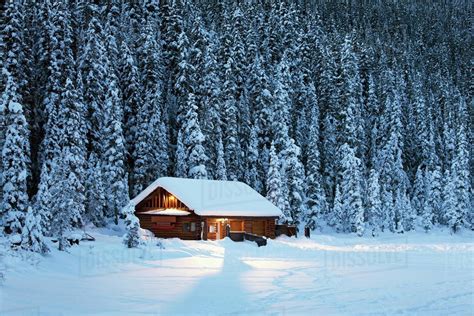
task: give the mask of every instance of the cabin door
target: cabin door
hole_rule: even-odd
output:
[[[222,226],[221,228],[222,224],[222,223],[218,221],[216,223],[217,229],[216,236],[216,240],[220,240],[221,238]]]

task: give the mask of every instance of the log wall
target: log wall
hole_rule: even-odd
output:
[[[197,240],[201,239],[201,218],[193,213],[187,216],[167,216],[143,214],[136,214],[139,219],[141,228],[149,230],[155,234],[155,236],[162,238],[179,238],[185,240]],[[196,231],[191,231],[192,225],[193,223]],[[189,231],[184,228],[190,228]]]

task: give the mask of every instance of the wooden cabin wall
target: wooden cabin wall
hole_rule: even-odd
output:
[[[155,236],[161,238],[179,238],[185,240],[197,240],[201,239],[201,217],[194,214],[191,214],[187,216],[167,216],[144,214],[136,214],[139,219],[141,228],[149,230],[154,233]],[[195,227],[195,231],[185,231],[184,226],[188,223],[194,223]],[[162,227],[168,228],[169,225],[173,228],[169,230]]]
[[[163,188],[159,187],[154,191],[149,196],[139,203],[136,207],[136,211],[143,211],[159,209],[165,209],[172,208],[186,210],[190,210],[187,206]]]
[[[140,227],[152,231],[157,237],[164,238],[178,238],[186,240],[201,240],[201,222],[205,222],[205,226],[204,239],[216,240],[218,231],[216,226],[220,225],[220,239],[225,238],[225,224],[221,218],[213,217],[209,217],[203,218],[193,213],[187,216],[167,216],[144,214],[136,214],[140,221]],[[240,218],[235,217],[233,218],[228,218],[228,223],[243,221],[243,230],[246,232],[275,239],[275,218]],[[196,231],[185,231],[184,227],[186,223],[194,223]],[[161,227],[169,225],[173,227],[172,229],[164,229]],[[215,232],[210,232],[211,225],[216,228]]]
[[[227,222],[233,227],[239,226],[237,225],[232,225],[232,223],[239,222],[243,222],[243,231],[261,236],[263,235],[269,238],[275,239],[275,218],[270,218],[264,217],[260,218],[250,217],[230,217]],[[216,232],[210,232],[210,226],[218,227],[216,226],[221,224],[221,238],[225,237],[225,225],[222,221],[222,218],[216,217],[206,217],[207,226],[207,238],[211,240],[215,240],[217,236],[217,228]],[[242,231],[239,228],[238,231]]]

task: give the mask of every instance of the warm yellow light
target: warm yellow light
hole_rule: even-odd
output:
[[[176,198],[172,195],[169,196],[170,200],[174,200]]]

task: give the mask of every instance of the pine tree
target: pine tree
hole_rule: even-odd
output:
[[[393,89],[386,99],[384,117],[382,123],[386,130],[386,135],[382,140],[382,146],[377,159],[376,168],[380,173],[380,181],[387,198],[386,203],[390,214],[387,219],[395,221],[389,225],[392,232],[396,231],[401,225],[399,218],[395,213],[394,202],[398,189],[405,189],[408,185],[408,179],[403,166],[402,158],[403,154],[402,129],[400,99],[397,91]],[[389,196],[392,197],[390,202]],[[388,206],[391,203],[391,207]]]
[[[416,217],[414,212],[407,194],[404,189],[399,189],[397,193],[395,204],[396,213],[398,218],[399,225],[397,228],[397,233],[402,233],[405,231],[412,231],[415,227],[415,223]]]
[[[198,119],[197,111],[197,107],[195,103],[194,95],[192,93],[188,95],[188,109],[183,121],[184,126],[183,135],[183,139],[186,150],[186,158],[188,169],[188,177],[196,179],[207,179],[207,173],[205,164],[208,158],[205,153],[203,144],[205,140],[204,136],[201,131]]]
[[[379,176],[377,172],[373,168],[370,172],[367,190],[367,212],[368,224],[372,232],[372,236],[377,236],[381,229],[383,225],[383,214],[381,196],[381,190],[379,182]]]
[[[429,202],[428,203],[428,199],[426,199],[425,202],[422,212],[421,217],[421,226],[425,232],[429,232],[432,229],[433,225],[433,217],[434,217],[433,213],[433,209]],[[425,190],[429,192],[431,191],[430,184],[427,184],[427,189]]]
[[[458,197],[456,193],[456,180],[448,169],[445,173],[444,178],[445,180],[443,190],[443,203],[442,207],[445,212],[445,221],[453,233],[457,232],[461,228],[463,224],[462,213],[458,212],[460,210],[457,208],[458,202]]]
[[[324,177],[324,188],[326,191],[329,203],[332,203],[335,196],[335,192],[337,172],[335,157],[338,149],[337,137],[338,133],[336,132],[338,128],[336,119],[339,109],[340,87],[337,83],[337,67],[334,54],[328,46],[323,50],[322,67],[323,71],[321,75],[320,82],[318,86],[318,101],[320,108],[322,124],[322,161]]]
[[[426,179],[426,199],[425,204],[431,211],[433,215],[433,223],[439,223],[441,218],[443,217],[442,212],[441,206],[442,202],[442,176],[441,172],[440,167],[435,167],[435,169],[431,171],[427,172]]]
[[[105,188],[106,200],[109,201],[106,205],[106,213],[108,217],[114,217],[115,223],[118,224],[118,218],[120,210],[129,203],[128,177],[125,164],[125,144],[123,136],[122,123],[123,114],[117,88],[114,79],[109,83],[105,106],[106,110],[104,137],[103,136],[104,145],[103,174],[103,181]]]
[[[84,32],[84,43],[79,52],[78,61],[79,70],[81,71],[84,84],[83,93],[84,103],[86,104],[89,114],[87,118],[88,128],[89,150],[94,152],[100,160],[104,149],[103,150],[101,140],[105,122],[105,99],[107,95],[107,86],[109,81],[107,76],[111,74],[112,70],[109,56],[107,52],[105,40],[105,34],[103,26],[99,19],[100,15],[100,8],[94,4],[89,4],[87,12],[89,19],[86,30]]]
[[[135,209],[134,205],[130,203],[123,209],[123,213],[125,216],[125,221],[127,232],[124,237],[123,241],[125,245],[129,248],[135,248],[139,246],[140,241],[139,228],[140,230],[139,222],[138,218],[134,215]]]
[[[245,182],[251,187],[257,191],[261,193],[263,190],[263,185],[260,179],[258,172],[259,155],[258,150],[258,138],[257,129],[254,124],[254,126],[251,130],[250,139],[249,145],[247,153],[247,165],[245,175]]]
[[[191,62],[190,58],[191,48],[187,34],[183,30],[179,35],[178,40],[177,38],[179,57],[177,67],[176,81],[174,84],[174,95],[176,96],[177,108],[177,115],[176,113],[178,127],[183,125],[182,119],[186,115],[187,111],[188,93],[194,93],[195,89],[194,83],[192,79],[196,68],[189,62]]]
[[[223,142],[221,113],[222,115],[221,102],[221,86],[220,79],[218,75],[218,69],[216,57],[217,44],[213,41],[208,43],[207,47],[204,51],[202,72],[203,72],[202,84],[199,89],[201,94],[201,102],[198,113],[202,131],[207,141],[204,143],[205,151],[209,158],[208,163],[208,176],[214,178],[219,178],[215,173],[218,169],[222,171],[222,165],[218,166],[217,163],[222,163],[217,156],[221,154],[224,158],[224,152],[219,152],[219,142]]]
[[[347,232],[356,232],[359,236],[363,235],[365,229],[364,224],[364,211],[362,203],[361,190],[361,177],[360,168],[361,164],[359,159],[355,155],[355,150],[347,144],[344,144],[341,149],[342,159],[341,186],[340,184],[342,203],[342,207],[339,211],[338,218],[340,219],[342,231]]]
[[[291,100],[288,91],[290,87],[290,76],[286,56],[284,58],[277,68],[275,87],[274,93],[275,101],[272,110],[272,135],[277,152],[283,151],[287,145],[289,138],[289,115],[291,107]]]
[[[86,220],[92,222],[95,226],[100,227],[105,226],[106,222],[106,206],[107,202],[105,192],[105,187],[103,182],[102,165],[100,161],[94,153],[90,153],[87,163],[87,168],[85,186],[85,206]]]
[[[216,180],[222,180],[226,181],[227,179],[227,175],[225,162],[224,155],[224,148],[221,137],[220,137],[217,143],[217,155],[216,170],[215,174],[216,176]],[[251,182],[246,182],[249,183]]]
[[[448,224],[455,233],[461,226],[468,226],[469,216],[472,218],[472,209],[471,204],[472,194],[470,186],[469,156],[468,147],[468,143],[464,126],[463,124],[458,130],[457,135],[457,147],[452,169],[453,170],[455,185],[455,190],[457,197],[457,203],[455,208],[456,212],[449,219]]]
[[[187,177],[188,171],[186,152],[185,146],[184,144],[183,135],[181,131],[179,131],[177,139],[176,154],[176,165],[175,176],[183,178]]]
[[[280,162],[276,152],[275,148],[272,144],[270,151],[270,161],[268,173],[266,182],[267,186],[266,189],[267,193],[266,198],[272,203],[283,211],[283,217],[279,220],[286,222],[291,220],[291,214],[288,213],[286,209],[284,198],[282,190],[282,181],[280,171]]]
[[[66,250],[70,245],[67,239],[73,227],[80,227],[82,223],[82,218],[81,216],[84,212],[84,188],[75,173],[70,171],[74,168],[75,162],[70,152],[67,148],[62,150],[61,155],[53,161],[52,184],[50,189],[50,193],[52,198],[51,203],[51,234],[58,239],[58,246],[60,251]]]
[[[25,34],[25,4],[21,1],[6,1],[3,7],[1,31],[2,47],[1,47],[2,76],[5,76],[6,82],[11,75],[16,84],[19,96],[17,102],[21,103],[23,102],[22,97],[26,83],[25,72]]]
[[[51,206],[52,198],[50,190],[52,183],[51,175],[46,164],[43,164],[41,171],[41,180],[38,187],[38,191],[35,197],[34,203],[33,207],[38,210],[41,217],[41,226],[43,230],[43,234],[47,236],[51,236],[50,232],[51,220]]]
[[[300,150],[295,144],[293,139],[291,139],[282,153],[282,166],[284,177],[284,181],[286,182],[288,193],[287,200],[289,205],[289,209],[292,222],[295,225],[299,225],[304,214],[306,214],[305,204],[304,203],[306,199],[305,193],[306,189],[304,183],[304,177],[305,175],[304,168],[299,158]]]
[[[142,102],[141,99],[141,86],[139,80],[138,68],[134,57],[126,41],[122,41],[121,50],[120,76],[118,76],[124,111],[123,120],[124,124],[124,128],[123,132],[127,151],[128,164],[129,172],[134,167],[129,164],[133,163],[133,159],[129,159],[133,156],[136,141],[137,127],[137,115]]]
[[[307,172],[306,177],[306,185],[307,189],[306,194],[307,199],[306,201],[307,209],[306,224],[310,229],[314,229],[316,226],[316,221],[318,217],[321,218],[327,213],[327,205],[325,193],[321,185],[322,181],[321,166],[321,159],[319,147],[320,146],[319,109],[316,102],[313,106],[311,112],[311,123],[309,127],[309,137],[307,149],[307,164],[306,168]]]
[[[406,193],[406,189],[402,186],[403,187],[398,188],[395,194],[395,198],[393,206],[392,215],[392,227],[391,231],[397,233],[403,233],[406,229],[411,230],[414,226],[415,222],[413,221],[412,210],[411,204]]]
[[[163,60],[160,46],[150,25],[147,25],[142,39],[143,43],[140,48],[138,57],[142,59],[139,65],[140,72],[142,91],[141,103],[136,118],[136,131],[134,137],[135,141],[132,155],[133,167],[132,186],[132,194],[136,195],[151,183],[160,177],[168,174],[169,157],[168,153],[169,149],[169,140],[167,127],[165,121],[163,88]]]
[[[66,82],[60,98],[60,106],[58,110],[57,121],[59,125],[57,128],[62,137],[58,145],[62,148],[63,154],[68,156],[67,158],[70,162],[68,170],[77,182],[76,192],[74,197],[76,205],[77,214],[74,215],[77,217],[77,223],[82,223],[81,219],[85,212],[84,204],[85,198],[84,183],[85,185],[86,149],[86,145],[85,141],[86,137],[85,120],[86,110],[85,105],[81,102],[75,87],[69,77]]]
[[[2,151],[2,197],[0,217],[3,229],[8,233],[17,234],[21,234],[25,219],[29,202],[29,198],[27,192],[27,187],[28,165],[30,161],[30,155],[29,132],[22,105],[17,102],[16,91],[16,87],[11,76],[9,76],[3,102],[5,102],[8,110],[6,117],[7,128],[4,145]]]
[[[346,142],[350,146],[356,151],[356,156],[360,159],[365,156],[365,143],[364,126],[362,118],[362,90],[358,59],[354,52],[352,40],[348,34],[345,39],[341,51],[341,60],[343,87],[342,95],[343,113],[343,121],[342,142]]]
[[[420,165],[417,170],[413,187],[412,198],[412,204],[413,208],[417,215],[418,216],[419,216],[423,213],[423,209],[425,204],[425,192],[426,194],[425,174]]]
[[[342,199],[342,195],[339,184],[336,184],[334,201],[333,206],[332,213],[328,219],[328,224],[332,226],[339,232],[345,231],[344,230],[343,222],[344,218],[344,208]]]

